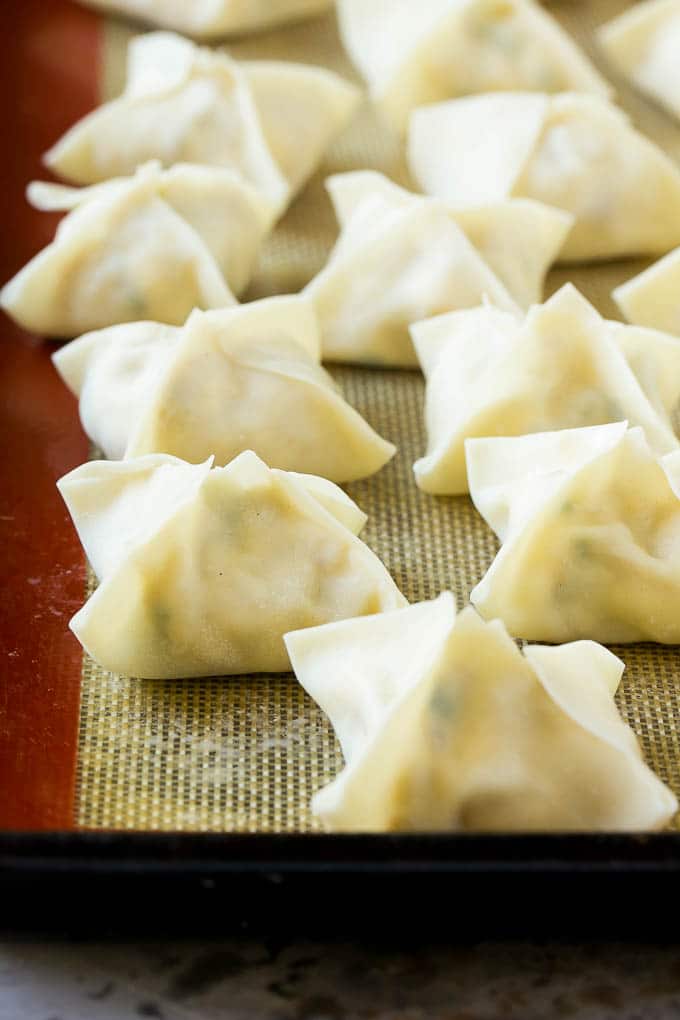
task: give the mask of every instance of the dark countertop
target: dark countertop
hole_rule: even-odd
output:
[[[433,946],[405,949],[394,945],[246,940],[233,939],[226,942],[191,942],[120,944],[7,943],[0,945],[0,1020],[121,1020],[144,1017],[160,1020],[478,1020],[609,1020],[669,1020],[680,1017],[680,947],[630,944],[484,943],[462,946]]]

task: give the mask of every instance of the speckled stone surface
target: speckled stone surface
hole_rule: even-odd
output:
[[[123,1020],[147,1017],[159,1020],[526,1020],[609,1020],[669,1020],[680,1017],[680,946],[655,947],[626,944],[562,945],[558,944],[486,943],[461,947],[426,947],[415,949],[357,944],[295,943],[233,940],[228,942],[121,945],[4,944],[0,946],[0,1020]]]

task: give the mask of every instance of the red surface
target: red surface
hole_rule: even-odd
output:
[[[72,829],[82,650],[68,629],[69,618],[83,602],[85,571],[83,554],[55,485],[56,479],[87,458],[88,445],[78,423],[76,405],[49,362],[53,346],[25,335],[0,313],[0,618],[0,829]],[[2,203],[0,255],[0,282],[4,283],[53,236],[56,218],[32,211],[23,198],[27,181],[44,174],[40,156],[74,120],[97,104],[100,46],[99,19],[66,0],[0,0],[0,115],[5,141],[0,167]]]

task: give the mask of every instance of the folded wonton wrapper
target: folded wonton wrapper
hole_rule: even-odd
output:
[[[614,68],[630,80],[641,90],[663,105],[673,116],[680,117],[680,0],[647,0],[636,4],[598,30],[598,37],[601,47]]]
[[[360,171],[332,176],[326,181],[342,231],[326,266],[304,291],[314,302],[321,325],[323,357],[329,360],[416,368],[418,361],[407,329],[412,322],[450,310],[475,306],[486,298],[499,307],[517,312],[519,307],[541,299],[545,275],[571,227],[572,218],[562,212],[531,201],[503,201],[461,211],[451,211],[444,203],[411,193],[374,171]]]
[[[80,0],[85,4],[103,10],[140,18],[152,24],[177,30],[201,39],[217,38],[261,29],[312,16],[326,10],[331,6],[332,0]]]
[[[612,296],[625,316],[630,322],[675,334],[680,335],[680,247],[679,247],[641,273],[614,290]]]
[[[129,46],[127,88],[121,97],[100,107],[76,125],[45,156],[49,168],[74,183],[87,184],[130,173],[146,161],[158,158],[166,167],[179,161],[231,168],[256,187],[281,211],[318,165],[331,140],[346,126],[359,101],[359,90],[329,70],[286,62],[239,63],[224,54],[199,48],[185,38],[160,31],[133,39]]]
[[[467,469],[471,496],[478,510],[504,543],[488,572],[469,597],[485,619],[501,618],[513,637],[554,642],[588,638],[608,643],[646,641],[680,644],[680,451],[655,458],[641,428],[628,429],[626,421],[620,423],[509,438],[468,439],[466,443]]]
[[[59,350],[52,358],[63,378],[80,400],[80,415],[86,432],[109,458],[129,458],[151,453],[166,453],[197,464],[214,454],[217,464],[225,465],[245,449],[252,449],[272,467],[324,476],[335,482],[349,482],[375,473],[394,455],[395,448],[377,435],[357,412],[347,404],[326,372],[319,366],[320,346],[317,321],[310,303],[299,297],[276,297],[217,312],[194,312],[182,330],[150,322],[125,325],[86,335]]]
[[[286,642],[298,680],[331,718],[347,764],[338,777],[315,796],[312,807],[330,829],[352,831],[519,831],[574,830],[632,831],[661,828],[677,810],[676,799],[644,763],[637,740],[617,711],[614,699],[624,664],[601,645],[586,640],[559,647],[527,647],[520,652],[499,621],[484,624],[470,607],[457,617],[453,596],[447,592],[435,600],[371,618],[351,620],[286,635]]]
[[[426,403],[428,454],[414,465],[417,484],[428,493],[454,494],[468,491],[464,442],[469,437],[510,436],[628,420],[644,428],[651,447],[660,455],[680,448],[673,430],[672,415],[680,400],[680,340],[659,332],[605,321],[570,283],[543,305],[533,307],[523,321],[489,306],[442,316],[417,324],[410,330],[427,380]]]
[[[457,206],[467,207],[514,197],[528,197],[568,211],[577,218],[560,254],[563,260],[582,260],[665,253],[680,243],[680,169],[661,149],[634,129],[625,113],[599,97],[582,94],[496,93],[460,99],[417,109],[412,116],[409,137],[410,167],[423,190]]]
[[[42,210],[73,210],[59,225],[54,241],[34,258],[1,290],[0,305],[25,329],[48,336],[70,336],[124,322],[146,319],[181,325],[195,306],[204,309],[230,306],[249,281],[261,243],[273,223],[274,211],[260,194],[227,169],[183,165],[162,172],[158,164],[148,164],[132,178],[120,179],[81,190],[39,182],[28,186],[29,201]]]
[[[342,39],[352,59],[370,85],[372,96],[399,130],[407,129],[409,113],[416,107],[463,95],[508,90],[537,90],[543,92],[580,91],[609,96],[611,88],[572,39],[544,9],[530,0],[337,0]]]
[[[378,558],[356,537],[367,518],[343,491],[325,479],[269,469],[253,452],[245,452],[223,468],[211,469],[211,461],[196,466],[166,455],[151,455],[124,462],[87,462],[58,483],[100,586],[71,621],[71,628],[91,656],[107,670],[144,677],[161,678],[285,671],[289,665],[282,635],[292,629],[397,608],[406,603]]]

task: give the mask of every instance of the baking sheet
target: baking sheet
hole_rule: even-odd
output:
[[[86,828],[265,833],[313,831],[319,827],[308,809],[312,793],[335,776],[343,764],[339,747],[326,719],[291,676],[149,681],[110,675],[86,657],[83,666],[77,778],[77,825]],[[332,372],[350,403],[383,435],[399,447],[398,457],[376,476],[346,488],[370,517],[362,537],[384,562],[409,601],[423,600],[451,587],[461,608],[493,559],[498,545],[467,497],[433,498],[418,491],[413,480],[412,463],[426,448],[422,414],[424,386],[420,373],[337,368]],[[322,181],[329,174],[368,166],[410,187],[401,144],[366,104],[352,126],[333,146],[322,167],[267,241],[248,299],[300,289],[323,264],[338,232]],[[627,667],[617,700],[624,716],[640,738],[647,762],[680,795],[679,711],[680,655],[677,649],[642,645],[615,647]],[[235,57],[288,59],[321,64],[357,80],[340,44],[332,14],[303,24],[242,40],[228,48]],[[562,267],[550,275],[548,294],[571,279],[605,316],[617,317],[609,291],[649,263],[631,260],[594,267]],[[638,125],[680,162],[680,129],[668,116],[614,78],[620,100]],[[550,9],[593,55],[593,28],[628,6],[618,0],[565,0]],[[110,98],[123,88],[125,45],[137,28],[110,19],[106,24],[101,98]]]

